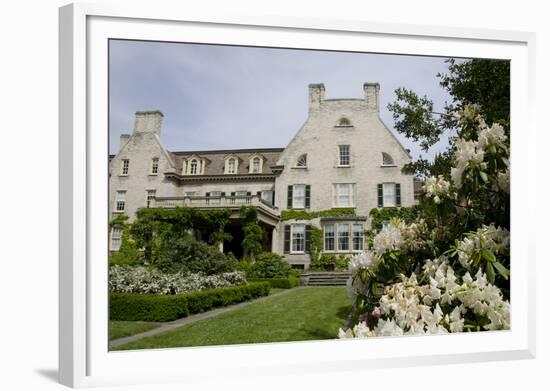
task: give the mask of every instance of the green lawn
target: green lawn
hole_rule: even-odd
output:
[[[310,287],[302,289],[297,289],[258,303],[252,303],[240,309],[208,319],[200,321],[169,331],[114,348],[114,350],[122,350],[234,344],[294,341],[328,339],[335,338],[339,329],[344,323],[351,307],[351,301],[347,295],[346,289],[342,287]]]
[[[123,321],[109,321],[109,340],[112,340],[128,336],[147,331],[154,328],[158,327],[162,323],[150,322],[145,322]]]

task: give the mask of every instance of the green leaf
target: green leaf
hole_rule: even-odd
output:
[[[487,278],[490,283],[494,283],[495,278],[495,274],[493,266],[493,263],[487,263],[485,267],[485,272],[487,276]]]
[[[486,249],[481,249],[481,254],[485,260],[486,260],[489,262],[496,262],[496,258],[494,254],[490,251]]]
[[[484,183],[487,183],[488,181],[488,177],[486,173],[482,171],[480,171],[479,174]]]
[[[495,262],[493,265],[497,270],[500,275],[505,279],[508,280],[509,276],[509,270],[499,262]]]

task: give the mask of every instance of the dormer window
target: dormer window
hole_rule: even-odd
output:
[[[382,166],[395,166],[393,158],[388,154],[384,152],[382,152]]]
[[[296,167],[307,168],[307,154],[302,154],[298,159],[296,165]]]
[[[198,162],[196,159],[192,159],[190,162],[189,174],[192,175],[196,175],[198,172]]]
[[[237,156],[233,155],[228,155],[230,156],[226,156],[225,160],[224,171],[225,174],[231,174],[233,175],[238,173],[239,159]]]
[[[256,157],[252,159],[252,173],[260,173],[260,163],[261,165],[260,158],[258,157]]]
[[[258,153],[254,153],[248,157],[249,161],[249,174],[258,174],[263,172],[263,164],[265,160],[265,159],[262,155]]]
[[[338,121],[336,126],[339,127],[350,127],[352,126],[351,122],[348,118],[344,117],[341,117]]]

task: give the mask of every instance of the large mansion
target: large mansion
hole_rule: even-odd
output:
[[[242,256],[241,243],[243,236],[239,210],[242,204],[256,206],[260,223],[268,234],[264,244],[265,249],[283,255],[288,262],[297,267],[308,268],[310,260],[308,254],[311,226],[321,227],[323,234],[324,252],[347,254],[362,251],[364,244],[363,234],[369,223],[368,214],[373,208],[411,206],[414,202],[413,176],[401,173],[403,165],[412,161],[409,153],[382,122],[379,115],[379,83],[364,83],[364,99],[325,99],[325,88],[323,84],[309,84],[309,114],[304,124],[285,148],[191,151],[166,151],[161,142],[162,113],[158,111],[137,112],[132,135],[121,135],[118,151],[110,160],[110,205],[113,217],[122,212],[132,219],[139,208],[164,208],[185,207],[211,209],[224,208],[232,210],[231,223],[225,228],[234,238],[220,246],[222,251],[231,251],[238,257]],[[301,220],[289,218],[288,210],[318,212],[341,209],[344,213]],[[110,247],[113,252],[120,246],[121,231],[116,227],[111,231]]]

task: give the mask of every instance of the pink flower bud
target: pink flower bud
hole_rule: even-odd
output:
[[[381,311],[379,307],[375,307],[375,308],[372,313],[373,314],[371,315],[377,319],[379,319],[381,316]]]

